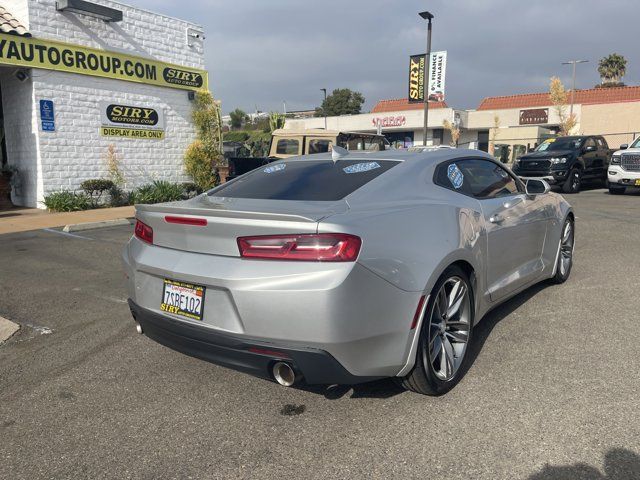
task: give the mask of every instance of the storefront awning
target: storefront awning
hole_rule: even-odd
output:
[[[31,37],[31,35],[25,27],[4,7],[0,6],[0,32],[18,35],[26,37]]]

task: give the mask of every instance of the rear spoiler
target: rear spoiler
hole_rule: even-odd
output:
[[[178,215],[189,215],[207,217],[238,218],[262,220],[283,221],[293,221],[315,223],[321,220],[312,216],[296,215],[281,213],[253,211],[239,210],[230,210],[220,206],[216,208],[213,203],[212,208],[197,208],[172,204],[135,204],[136,216],[138,212],[162,213]]]

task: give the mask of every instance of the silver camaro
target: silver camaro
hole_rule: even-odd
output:
[[[543,279],[563,283],[571,272],[574,238],[574,215],[569,204],[539,179],[521,180],[486,153],[474,150],[442,149],[423,152],[392,151],[311,155],[273,162],[190,200],[166,204],[137,206],[135,233],[123,253],[131,310],[139,332],[173,349],[222,365],[274,380],[287,387],[301,380],[311,384],[352,384],[393,376],[409,390],[432,395],[444,394],[460,380],[475,326],[490,309]]]

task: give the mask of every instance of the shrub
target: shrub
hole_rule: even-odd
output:
[[[110,200],[109,205],[112,207],[117,207],[131,205],[134,203],[134,199],[132,196],[132,192],[128,192],[124,191],[115,184],[109,191]]]
[[[184,189],[182,185],[162,180],[157,180],[150,184],[144,185],[129,194],[131,203],[143,203],[147,204],[160,203],[181,200],[184,194]]]
[[[224,134],[224,141],[227,142],[244,142],[249,138],[249,134],[247,132],[243,131],[229,131]]]
[[[77,193],[69,191],[61,191],[59,192],[55,192],[45,196],[44,201],[46,207],[53,212],[68,212],[84,210],[90,209],[92,205],[91,200],[85,193]]]
[[[192,178],[194,183],[203,191],[212,188],[216,183],[216,176],[208,153],[204,143],[199,140],[195,140],[187,149],[185,153],[184,162],[186,171]]]
[[[91,180],[86,180],[81,183],[81,187],[84,191],[89,197],[94,205],[100,204],[101,197],[106,191],[110,191],[115,185],[113,181],[106,179],[89,179]]]

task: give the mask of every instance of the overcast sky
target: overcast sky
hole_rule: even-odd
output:
[[[316,107],[322,99],[320,88],[332,89],[346,87],[362,92],[366,99],[365,107],[367,111],[380,99],[405,97],[407,93],[408,56],[426,51],[426,23],[416,13],[426,9],[435,14],[432,49],[448,51],[446,102],[454,108],[475,108],[484,96],[546,91],[550,75],[558,75],[570,87],[570,67],[560,63],[572,59],[588,59],[591,63],[578,65],[577,88],[588,88],[598,83],[597,62],[602,56],[614,52],[624,55],[628,61],[625,83],[632,86],[640,83],[640,53],[637,30],[640,11],[637,0],[436,0],[326,0],[322,1],[274,0],[128,0],[131,4],[198,23],[204,26],[206,63],[214,96],[222,100],[225,113],[237,107],[246,110],[281,111],[283,99],[289,111]]]

